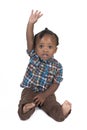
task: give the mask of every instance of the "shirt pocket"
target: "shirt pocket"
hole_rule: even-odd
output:
[[[47,77],[47,85],[51,85],[52,84],[54,79],[54,75],[51,73],[49,73]]]
[[[47,84],[51,84],[50,85],[53,83],[56,73],[56,69],[54,68],[49,68],[49,72],[47,78]]]

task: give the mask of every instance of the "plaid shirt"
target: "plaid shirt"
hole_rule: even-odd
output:
[[[63,69],[61,64],[56,60],[53,57],[48,60],[45,61],[41,59],[40,58],[35,52],[33,49],[30,53],[27,51],[30,57],[30,61],[28,65],[27,69],[22,82],[20,86],[24,88],[27,87],[31,88],[33,91],[37,92],[44,91],[50,86],[51,86],[54,80],[57,82],[55,83],[58,83],[59,85],[63,78],[62,77],[62,75]]]

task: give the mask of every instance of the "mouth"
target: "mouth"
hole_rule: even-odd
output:
[[[48,54],[42,54],[43,59],[44,58],[48,58]]]

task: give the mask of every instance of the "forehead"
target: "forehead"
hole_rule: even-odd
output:
[[[37,42],[43,41],[47,41],[48,43],[48,41],[52,43],[56,43],[57,42],[55,36],[50,34],[46,34],[42,37],[38,36],[37,38]]]

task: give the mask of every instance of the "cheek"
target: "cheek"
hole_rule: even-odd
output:
[[[54,54],[54,51],[52,51],[48,54],[51,56],[55,55]]]
[[[50,55],[54,55],[56,52],[56,50],[52,50],[54,51],[51,51]]]
[[[36,48],[35,51],[38,55],[40,55],[42,51],[41,50]]]
[[[39,50],[37,46],[35,48],[36,53],[37,52],[39,51]]]
[[[55,48],[54,53],[58,52],[57,51],[57,48]]]
[[[53,54],[56,53],[57,49],[53,49],[52,52]]]

